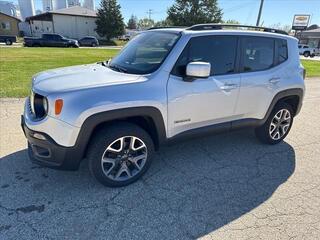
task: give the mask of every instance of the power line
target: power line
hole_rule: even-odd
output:
[[[149,18],[150,21],[151,19],[151,15],[153,14],[153,10],[151,9],[149,9],[146,13],[148,14]]]

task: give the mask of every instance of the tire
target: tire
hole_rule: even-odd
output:
[[[261,142],[272,145],[281,142],[288,134],[291,128],[293,123],[293,119],[294,115],[292,107],[288,104],[283,102],[279,102],[274,108],[270,114],[268,118],[264,124],[256,128],[255,131],[256,136]],[[282,110],[282,114],[281,116],[281,112]],[[277,135],[277,131],[279,132]]]
[[[122,122],[104,128],[97,133],[93,138],[90,144],[87,154],[90,172],[99,182],[105,186],[112,187],[120,187],[128,185],[139,179],[146,171],[150,166],[154,150],[154,145],[152,140],[148,133],[143,129],[134,124]]]
[[[310,52],[308,51],[307,51],[303,53],[304,57],[309,57],[310,56]]]
[[[5,44],[8,45],[12,45],[12,41],[10,39],[6,39]]]
[[[92,47],[96,47],[97,46],[96,43],[92,43],[91,46]]]

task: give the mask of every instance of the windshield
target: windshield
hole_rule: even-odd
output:
[[[180,35],[176,33],[162,32],[146,32],[138,35],[128,43],[126,47],[110,62],[109,67],[116,71],[124,72],[134,74],[146,74],[151,73],[158,69],[164,60],[171,50],[178,39]]]

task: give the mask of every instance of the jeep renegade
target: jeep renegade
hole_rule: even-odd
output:
[[[62,68],[46,71],[35,75],[32,80],[31,96],[27,98],[21,124],[28,140],[28,154],[32,161],[54,168],[77,169],[82,159],[87,157],[89,164],[89,169],[99,182],[107,186],[117,187],[127,185],[135,181],[143,175],[151,164],[153,153],[163,144],[187,137],[246,127],[253,127],[258,139],[267,144],[277,144],[287,136],[293,123],[294,118],[300,110],[304,93],[304,81],[305,71],[300,63],[297,39],[289,36],[279,30],[256,27],[205,24],[184,28],[152,29],[139,34],[129,42],[115,58],[108,62]]]

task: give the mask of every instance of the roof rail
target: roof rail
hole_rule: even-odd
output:
[[[209,23],[207,24],[200,24],[194,25],[190,27],[186,28],[186,30],[200,31],[205,30],[221,30],[227,28],[245,28],[248,30],[254,30],[266,32],[276,33],[281,34],[288,35],[288,33],[282,30],[275,29],[271,28],[256,26],[245,25],[229,24],[218,24],[212,23],[214,24]]]
[[[183,26],[167,26],[163,27],[152,27],[146,30],[152,30],[161,29],[165,29],[180,28],[184,28],[184,29],[189,27]]]

